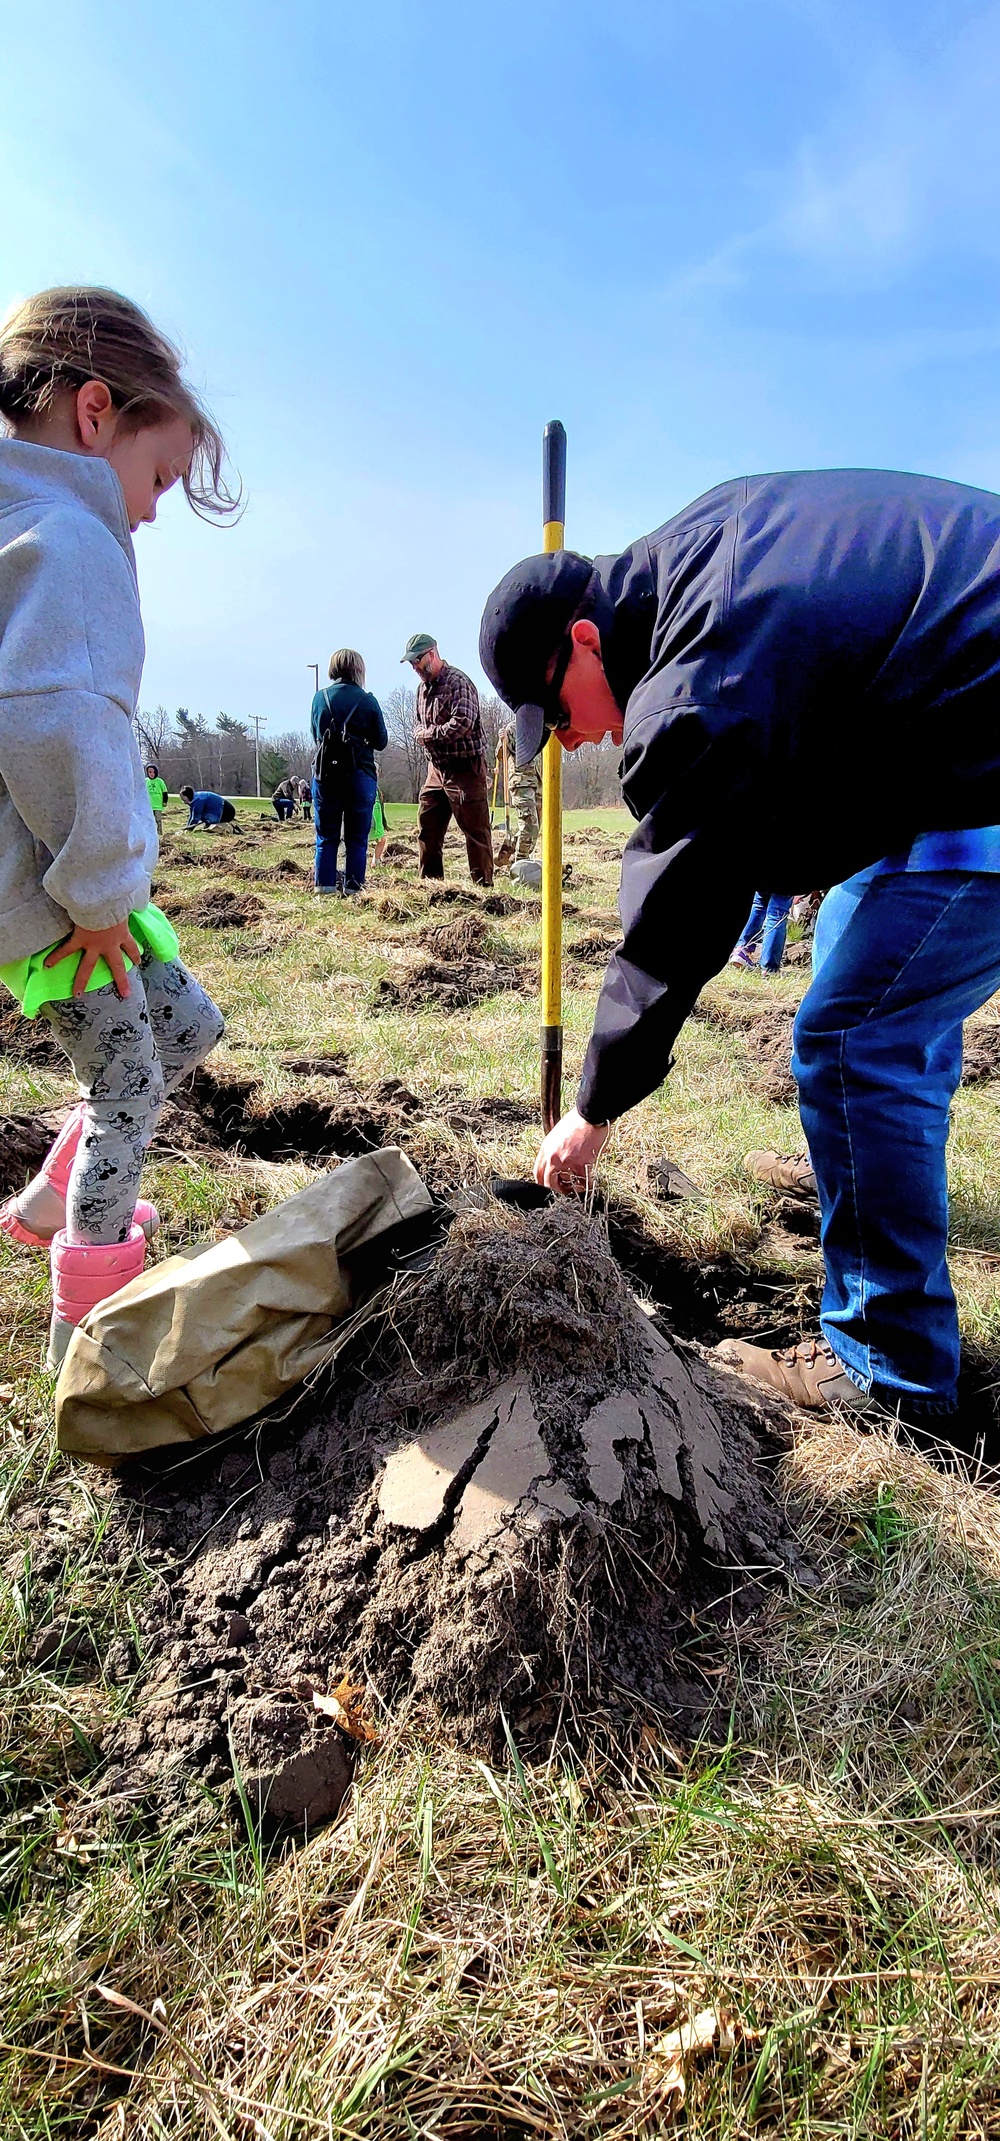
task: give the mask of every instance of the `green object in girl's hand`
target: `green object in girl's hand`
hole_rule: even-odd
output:
[[[47,1002],[70,999],[83,952],[73,952],[47,969],[44,962],[57,946],[49,945],[23,959],[0,966],[0,980],[19,1001],[24,1017],[34,1018]],[[128,917],[128,927],[142,953],[166,963],[179,958],[179,942],[173,926],[158,907],[151,903],[141,910],[133,911]],[[106,960],[101,956],[86,984],[84,994],[105,987],[113,982],[113,976]],[[126,971],[135,963],[123,954]]]

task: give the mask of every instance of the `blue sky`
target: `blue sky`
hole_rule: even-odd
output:
[[[177,338],[229,439],[249,500],[238,528],[200,526],[175,494],[137,544],[149,649],[142,703],[267,716],[272,733],[304,721],[312,685],[305,666],[346,642],[364,651],[375,690],[392,688],[406,635],[425,628],[474,675],[481,603],[506,566],[539,543],[539,437],[546,418],[561,415],[569,433],[568,540],[585,551],[615,549],[723,478],[755,469],[854,464],[915,468],[1000,489],[1000,7],[955,0],[621,0],[605,11],[588,0],[380,0],[380,5],[146,0],[51,0],[43,12],[0,0],[4,119],[0,151],[0,305],[50,282],[108,281],[134,296]]]

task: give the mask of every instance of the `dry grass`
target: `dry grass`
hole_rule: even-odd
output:
[[[95,1551],[112,1487],[55,1456],[42,1354],[46,1285],[37,1261],[2,1244],[5,1562],[0,1597],[5,1913],[0,2112],[3,2141],[333,2137],[658,2136],[674,2123],[713,2141],[840,2136],[850,2141],[963,2141],[1000,2131],[997,2031],[1000,1982],[1000,1518],[992,1481],[944,1477],[894,1443],[835,1424],[804,1432],[783,1467],[808,1537],[810,1563],[713,1671],[719,1705],[699,1749],[674,1748],[668,1719],[645,1715],[636,1771],[581,1764],[571,1739],[541,1768],[493,1770],[391,1718],[339,1821],[301,1848],[270,1858],[206,1797],[179,1827],[118,1830],[87,1794],[104,1719],[130,1702],[130,1645],[147,1578],[140,1553],[109,1582]],[[447,1095],[532,1097],[536,1079],[536,1005],[505,995],[459,1015],[368,1013],[369,994],[416,933],[461,919],[395,871],[358,906],[313,901],[300,881],[268,875],[266,931],[186,931],[186,954],[229,1013],[228,1065],[275,1097],[290,1086],[280,1055],[344,1049],[359,1085],[394,1076],[435,1103],[429,1137],[470,1176],[528,1170],[535,1134],[500,1124],[478,1151],[448,1122]],[[774,1235],[771,1200],[740,1173],[749,1146],[798,1143],[795,1113],[763,1102],[743,1075],[740,1032],[698,1022],[687,1028],[670,1084],[617,1132],[607,1181],[663,1246],[702,1263],[734,1249],[750,1271],[760,1262],[808,1317],[816,1250]],[[956,1277],[966,1338],[981,1361],[1000,1360],[994,1259],[1000,1251],[994,1088],[976,1087],[955,1106]],[[307,1178],[301,1167],[166,1159],[151,1171],[170,1246],[246,1218]],[[570,849],[584,879],[569,937],[612,927],[614,870],[593,841]],[[706,1204],[663,1208],[640,1193],[643,1162],[666,1151],[703,1187]],[[567,1060],[582,1053],[600,972],[573,961],[567,985]],[[228,875],[193,837],[194,864],[164,867],[161,898],[194,897]],[[0,1062],[0,1106],[51,1104],[65,1081]],[[37,1630],[56,1622],[90,1637],[73,1664],[34,1663]],[[522,899],[495,927],[518,958],[535,956],[538,909]],[[307,836],[295,830],[229,856],[241,865],[307,858]],[[748,977],[724,975],[712,988],[719,1003],[747,1001]],[[704,2016],[701,2052],[679,2057],[674,2035]],[[65,1541],[53,1564],[37,1543],[55,1512]],[[795,973],[767,986],[778,1003],[796,999]],[[234,958],[234,946],[264,937],[265,958]]]

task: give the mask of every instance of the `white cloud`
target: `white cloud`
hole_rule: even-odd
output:
[[[853,288],[899,276],[928,254],[980,255],[991,262],[1000,257],[1000,3],[992,3],[921,47],[888,46],[857,22],[858,42],[852,65],[840,50],[839,65],[848,83],[824,129],[798,141],[787,164],[763,181],[772,209],[755,227],[738,232],[671,284],[670,297],[681,301],[745,286],[753,279],[760,257],[785,256],[822,282]]]

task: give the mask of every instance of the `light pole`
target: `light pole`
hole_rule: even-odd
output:
[[[257,798],[261,799],[260,760],[260,729],[267,724],[267,718],[254,714],[251,718],[254,727],[256,792]]]
[[[312,663],[307,663],[306,667],[313,671],[315,682],[315,691],[318,695],[319,689],[319,664],[314,662]]]

